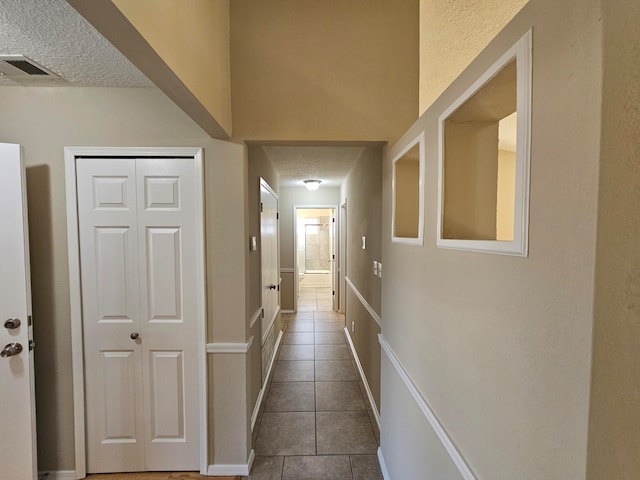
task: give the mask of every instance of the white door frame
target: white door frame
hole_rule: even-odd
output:
[[[332,290],[337,293],[336,289],[338,288],[335,281],[334,274],[337,267],[336,261],[337,259],[336,250],[336,239],[339,234],[339,205],[293,205],[293,219],[294,257],[293,261],[294,267],[294,297],[293,308],[294,312],[297,312],[297,302],[299,283],[299,268],[297,260],[298,250],[297,223],[297,209],[331,209],[336,220],[335,222],[334,237],[332,243],[333,254],[336,255],[336,259],[332,263],[332,271],[331,275],[332,279]]]
[[[158,148],[82,147],[65,147],[65,172],[67,215],[67,231],[70,289],[74,413],[75,470],[76,480],[86,477],[85,410],[85,394],[83,361],[82,306],[80,274],[80,259],[77,206],[76,161],[77,157],[144,157],[163,158],[188,157],[193,158],[195,163],[196,207],[196,228],[198,293],[197,317],[198,329],[198,365],[200,445],[200,473],[206,475],[208,462],[207,425],[206,338],[205,246],[204,229],[204,194],[203,149],[194,147]]]
[[[339,236],[339,253],[338,257],[339,267],[339,306],[338,311],[341,313],[346,313],[346,279],[347,256],[346,252],[347,240],[347,200],[346,197],[341,205],[340,213]]]

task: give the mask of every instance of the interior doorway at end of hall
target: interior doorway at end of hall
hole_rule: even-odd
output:
[[[336,207],[295,207],[295,230],[296,256],[295,267],[296,293],[295,310],[300,311],[328,311],[337,310],[338,304],[337,292],[336,265],[336,229],[335,225]]]

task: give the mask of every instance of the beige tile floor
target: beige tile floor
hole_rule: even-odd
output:
[[[343,330],[344,316],[331,311],[331,290],[324,288],[303,288],[299,298],[299,311],[295,314],[285,314],[285,333],[277,357],[272,380],[256,425],[256,436],[254,444],[256,459],[249,480],[382,480],[376,453],[379,442],[379,433]]]

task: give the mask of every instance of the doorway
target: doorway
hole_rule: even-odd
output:
[[[206,473],[206,400],[205,355],[203,171],[201,149],[116,149],[66,148],[67,205],[72,312],[72,332],[74,372],[74,407],[77,473],[197,470]]]
[[[315,310],[333,311],[338,309],[336,250],[336,206],[295,206],[295,274],[295,300],[294,307],[296,311]]]

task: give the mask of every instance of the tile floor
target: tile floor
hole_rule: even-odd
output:
[[[303,288],[299,300],[299,311],[295,314],[285,314],[285,329],[268,392],[254,430],[254,446],[256,457],[249,480],[382,480],[382,476],[376,454],[379,443],[379,432],[343,330],[345,317],[331,311],[331,289]]]

